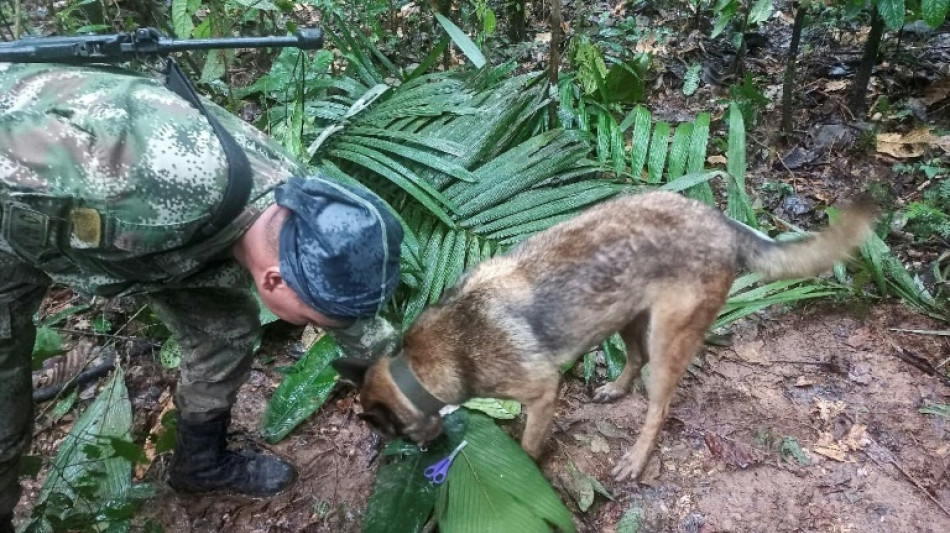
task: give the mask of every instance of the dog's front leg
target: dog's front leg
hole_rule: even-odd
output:
[[[555,405],[560,378],[556,377],[553,382],[542,386],[541,394],[530,401],[525,402],[525,407],[527,418],[521,442],[522,448],[536,461],[542,453],[544,441],[551,427],[555,410]]]

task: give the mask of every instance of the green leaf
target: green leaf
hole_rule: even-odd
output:
[[[655,124],[653,135],[650,142],[648,168],[648,183],[659,183],[662,177],[662,173],[665,165],[668,151],[670,123],[662,121]]]
[[[224,60],[224,55],[222,50],[208,50],[204,65],[201,72],[200,79],[201,83],[209,83],[215,80],[222,78],[226,72],[226,68]]]
[[[107,320],[104,316],[100,315],[94,319],[92,323],[92,327],[94,332],[100,334],[108,334],[112,330],[112,326],[111,322]]]
[[[436,509],[440,531],[444,533],[482,533],[490,531],[549,532],[552,526],[567,532],[575,531],[572,517],[531,458],[503,431],[486,415],[470,412],[464,437],[468,442],[455,459],[449,472],[449,478],[440,488]]]
[[[878,11],[883,19],[887,27],[892,30],[897,30],[901,28],[905,20],[905,0],[877,0]]]
[[[417,453],[401,460],[393,461],[380,468],[367,509],[362,532],[373,533],[403,532],[410,533],[422,531],[431,514],[436,502],[437,488],[423,474],[424,469],[440,459],[433,453]]]
[[[950,8],[950,0],[921,0],[921,12],[923,20],[932,28],[936,28],[943,24],[948,12],[948,8]]]
[[[595,492],[601,494],[609,499],[614,500],[613,496],[609,493],[597,479],[578,470],[573,463],[569,462],[567,471],[570,479],[570,484],[569,488],[581,512],[586,513],[593,503],[595,496]]]
[[[62,336],[58,332],[47,326],[41,326],[37,328],[32,355],[33,370],[41,368],[44,360],[64,353]]]
[[[114,438],[127,441],[131,439],[132,412],[127,390],[124,383],[124,372],[118,367],[97,397],[78,419],[62,443],[35,505],[39,506],[56,498],[65,497],[72,502],[70,513],[97,513],[107,502],[127,499],[131,488],[132,462],[114,453],[101,453],[110,446],[99,443]]]
[[[701,65],[695,61],[694,63],[690,64],[685,73],[684,80],[683,91],[684,95],[689,96],[693,95],[699,87]]]
[[[463,407],[482,412],[496,419],[515,419],[521,412],[521,403],[511,400],[502,400],[491,398],[474,398],[463,404]]]
[[[161,348],[159,355],[159,359],[163,367],[167,369],[174,369],[179,367],[181,362],[182,354],[181,348],[177,340],[174,336],[171,336],[166,339]]]
[[[342,355],[342,351],[333,338],[326,334],[314,344],[300,360],[295,363],[276,390],[267,406],[264,416],[262,434],[270,443],[276,443],[285,437],[297,426],[320,408],[332,390],[338,378],[337,373],[329,363]]]
[[[616,533],[639,533],[642,522],[642,509],[636,504],[632,504],[630,508],[626,511],[617,525]]]
[[[682,176],[686,166],[689,148],[692,135],[693,125],[687,122],[684,122],[677,126],[673,137],[673,141],[670,147],[667,180],[672,181]]]
[[[779,446],[779,454],[782,460],[789,461],[790,458],[794,458],[801,466],[807,466],[810,462],[807,456],[802,449],[795,438],[787,436],[783,438]]]
[[[191,15],[188,9],[189,0],[172,0],[171,11],[172,25],[176,36],[181,39],[186,39],[191,37],[194,26]]]
[[[748,23],[752,24],[758,24],[767,21],[773,12],[772,0],[757,0],[757,1],[750,10]]]
[[[727,208],[729,216],[734,219],[749,225],[754,228],[758,227],[752,207],[746,192],[745,183],[746,169],[746,142],[744,122],[739,106],[731,101],[729,111],[729,127],[727,157],[727,169],[732,178],[728,185],[728,203]]]
[[[70,394],[58,401],[56,405],[49,412],[50,419],[55,422],[62,418],[67,413],[72,409],[78,397],[78,388],[74,388]]]
[[[608,381],[615,381],[622,371],[626,363],[626,348],[619,334],[614,334],[602,343],[601,347],[604,353],[607,369],[607,377]]]
[[[275,4],[269,0],[231,0],[236,3],[251,9],[257,9],[263,11],[274,11],[278,9]]]
[[[723,31],[730,22],[738,10],[739,6],[738,0],[726,0],[718,3],[715,9],[719,16],[711,33],[709,38],[715,38],[723,32]]]
[[[643,106],[637,105],[624,122],[620,125],[621,130],[625,130],[628,120],[632,118],[634,128],[632,140],[631,155],[631,172],[634,177],[640,179],[643,167],[647,159],[651,128],[651,113]]]
[[[608,71],[604,81],[605,91],[608,97],[608,101],[621,103],[632,104],[642,100],[644,93],[644,78],[646,69],[641,62],[633,61],[627,63],[615,64]]]
[[[919,412],[923,414],[928,414],[942,417],[943,418],[950,419],[950,404],[940,404],[930,403],[923,407],[919,408]]]
[[[435,13],[435,17],[446,31],[453,41],[475,66],[477,68],[481,68],[488,62],[478,47],[462,30],[446,17],[439,13]]]

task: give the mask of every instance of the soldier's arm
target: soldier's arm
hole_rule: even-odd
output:
[[[369,359],[374,359],[384,355],[394,355],[398,349],[401,342],[401,333],[393,324],[381,316],[377,315],[371,318],[359,319],[346,328],[325,328],[327,333],[335,339],[347,356]]]

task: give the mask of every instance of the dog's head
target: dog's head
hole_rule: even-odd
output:
[[[426,413],[411,402],[395,383],[389,370],[390,358],[384,356],[375,362],[364,359],[349,358],[337,359],[332,364],[344,380],[352,383],[360,389],[360,400],[364,411],[359,416],[379,435],[387,439],[402,437],[420,446],[424,446],[442,434],[442,420],[438,413]]]

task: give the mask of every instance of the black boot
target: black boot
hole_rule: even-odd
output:
[[[296,480],[296,472],[293,466],[271,455],[246,451],[236,452],[227,449],[226,433],[230,420],[230,413],[225,413],[205,423],[189,423],[179,416],[176,445],[169,475],[169,484],[178,492],[193,492],[223,491],[258,497],[274,496],[287,488]]]
[[[13,516],[12,512],[5,514],[0,514],[0,533],[15,533],[15,529],[12,522]]]

